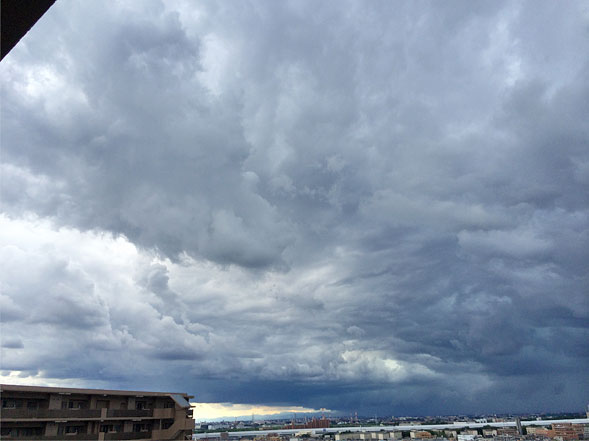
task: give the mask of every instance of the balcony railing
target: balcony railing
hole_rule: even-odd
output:
[[[1,417],[3,420],[14,419],[66,419],[70,420],[100,418],[101,416],[101,409],[17,409],[11,409],[3,408],[1,411]]]
[[[105,433],[104,440],[128,440],[147,439],[151,439],[152,435],[151,431],[146,431],[142,432],[125,432],[109,433]]]
[[[53,436],[46,436],[41,439],[45,440],[57,440],[61,441],[68,440],[99,440],[99,434],[77,433],[75,434],[65,434]]]
[[[140,410],[126,409],[111,409],[107,411],[107,418],[132,418],[149,417],[153,417],[153,409],[144,409]]]
[[[153,418],[162,419],[169,419],[174,418],[175,414],[175,409],[173,408],[156,408],[154,409],[153,410]]]
[[[56,441],[81,440],[94,441],[99,439],[110,440],[128,440],[149,439],[153,436],[151,431],[144,431],[142,432],[113,432],[96,434],[78,433],[66,434],[50,436],[44,435],[25,435],[18,437],[2,436],[2,439],[12,439],[17,440],[21,439],[26,440],[51,440]]]
[[[99,434],[64,434],[62,435],[49,436],[45,435],[24,435],[20,437],[15,437],[3,436],[2,439],[11,440],[51,440],[55,441],[74,440],[81,440],[94,441],[99,439]]]

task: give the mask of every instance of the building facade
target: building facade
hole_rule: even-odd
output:
[[[0,393],[2,404],[0,416],[0,439],[5,440],[13,439],[24,440],[179,440],[191,439],[194,427],[194,422],[189,399],[193,397],[183,393],[170,393],[42,387],[32,386],[0,385]]]
[[[575,425],[568,423],[558,423],[552,425],[552,437],[556,439],[564,441],[568,441],[579,440],[581,435],[583,434],[581,425]]]

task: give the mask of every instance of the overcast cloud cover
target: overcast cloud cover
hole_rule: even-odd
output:
[[[581,1],[480,2],[306,1],[58,1],[0,65],[2,88],[2,207],[0,241],[3,382],[183,391],[195,394],[199,401],[288,405],[383,414],[449,413],[467,411],[581,410],[589,399],[589,3]]]

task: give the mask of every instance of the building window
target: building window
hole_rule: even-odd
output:
[[[105,408],[108,409],[109,407],[109,400],[97,400],[96,404],[96,408],[99,409]]]
[[[27,404],[27,409],[32,410],[36,410],[38,407],[38,402],[36,401],[28,401]]]
[[[136,410],[142,410],[147,409],[147,402],[145,401],[136,401]]]
[[[23,403],[22,400],[7,399],[3,399],[5,400],[2,400],[2,407],[5,408],[18,408],[22,407]]]
[[[173,424],[174,420],[166,419],[167,420],[162,420],[162,429],[166,429],[170,428]]]
[[[19,437],[32,436],[37,436],[42,435],[42,428],[40,427],[31,427],[27,428],[21,428],[17,430],[17,436]]]
[[[133,426],[133,432],[146,432],[151,430],[151,424],[139,423],[135,423]]]
[[[166,401],[164,404],[164,408],[174,408],[174,402],[170,401]]]
[[[85,403],[84,401],[70,400],[68,404],[68,408],[71,409],[81,409],[85,408]]]
[[[66,426],[64,432],[67,434],[78,434],[85,433],[84,427],[82,426]]]
[[[81,409],[86,408],[86,403],[85,401],[75,400],[71,400],[67,401],[62,401],[62,409]]]
[[[2,408],[16,408],[16,401],[14,400],[2,400]]]
[[[123,428],[122,425],[106,424],[102,424],[100,427],[100,432],[106,433],[111,432],[121,432]]]
[[[106,433],[108,432],[112,432],[114,431],[114,427],[113,425],[103,424],[100,427],[100,432]]]

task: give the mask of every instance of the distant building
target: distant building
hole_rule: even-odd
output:
[[[432,438],[433,436],[430,432],[426,431],[410,431],[410,438],[427,439]]]
[[[389,440],[391,437],[391,433],[389,432],[370,432],[371,439],[376,440]]]
[[[312,420],[303,424],[296,424],[293,422],[283,427],[286,429],[309,429],[326,428],[330,428],[330,420],[323,417],[320,419],[313,417]]]
[[[355,440],[359,440],[359,433],[357,432],[346,432],[342,433],[336,433],[335,436],[335,441]]]
[[[582,426],[578,425],[574,425],[570,423],[560,423],[554,424],[552,426],[553,437],[560,440],[565,441],[579,440],[580,436],[580,428],[582,431]]]
[[[519,434],[517,428],[515,427],[499,427],[501,428],[497,428],[497,435],[500,436],[504,435],[507,436],[516,436]]]
[[[527,434],[541,436],[548,437],[552,435],[551,430],[545,427],[531,426],[527,426],[525,429]]]
[[[138,392],[130,391],[63,388],[7,385],[0,385],[0,391],[2,402],[2,411],[0,415],[0,439],[71,440],[182,440],[191,439],[194,426],[192,415],[192,409],[188,400],[193,397],[183,393]]]

